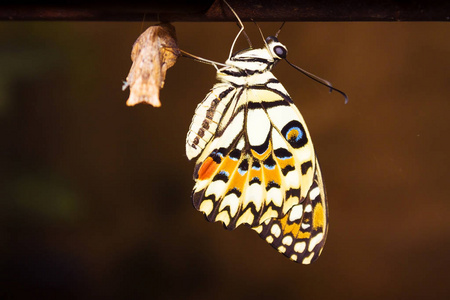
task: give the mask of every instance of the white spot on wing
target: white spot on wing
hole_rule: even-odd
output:
[[[309,224],[303,223],[301,225],[302,229],[306,229],[305,230],[309,228],[311,226]]]
[[[263,197],[263,191],[261,185],[257,183],[253,183],[253,184],[249,186],[246,190],[245,195],[245,197],[243,201],[243,207],[245,207],[251,202],[253,202],[257,210],[259,211],[262,205]]]
[[[270,204],[270,202],[273,202],[276,206],[281,207],[281,206],[283,202],[283,195],[280,189],[278,188],[272,188],[267,192],[266,197],[266,204]]]
[[[308,257],[304,258],[304,261],[303,259],[302,264],[310,264],[312,259],[314,256],[314,252],[312,252]]]
[[[312,211],[312,207],[311,204],[308,204],[305,208],[305,212],[309,213],[310,212]]]
[[[201,204],[199,210],[203,212],[207,215],[209,215],[211,212],[213,208],[213,201],[211,200],[204,200]]]
[[[297,160],[301,162],[304,162],[312,159],[313,158],[312,145],[310,142],[309,145],[305,146],[297,151],[294,152],[294,154]]]
[[[247,209],[244,214],[242,214],[239,218],[236,223],[236,227],[240,225],[241,224],[249,224],[253,223],[254,217],[250,209]],[[261,225],[257,227],[252,228],[259,233],[261,233],[262,229],[262,225]]]
[[[278,217],[278,212],[274,210],[270,207],[269,207],[266,212],[265,212],[261,218],[262,220],[266,220],[267,223],[265,224],[267,224],[271,221],[268,219]]]
[[[227,211],[223,211],[221,212],[217,215],[215,220],[217,221],[221,221],[226,225],[228,225],[230,221],[230,219]]]
[[[293,188],[299,188],[300,186],[300,182],[299,173],[297,172],[289,172],[285,177],[286,189]]]
[[[263,228],[263,227],[264,226],[260,225],[256,227],[251,228],[254,230],[259,234],[262,232]]]
[[[300,204],[300,205],[293,206],[289,215],[289,219],[292,223],[293,222],[300,219],[302,217],[303,211],[303,205]]]
[[[311,200],[315,200],[318,195],[320,194],[320,190],[318,186],[314,188],[310,191],[309,195]]]
[[[205,197],[206,197],[212,194],[216,195],[216,198],[220,197],[224,192],[227,186],[227,185],[224,181],[220,180],[217,180],[210,183],[210,184],[207,188],[205,193]]]
[[[281,229],[278,224],[274,224],[271,228],[271,232],[275,237],[279,237],[281,233]]]
[[[287,246],[290,246],[292,244],[293,240],[294,239],[290,236],[286,236],[282,239],[282,243]]]
[[[270,122],[264,110],[262,109],[249,109],[247,117],[247,131],[250,145],[255,146],[260,145],[264,143],[269,133],[270,127]]]
[[[209,180],[197,180],[196,185],[195,183],[194,189],[195,191],[199,191],[202,190],[208,186],[209,182]]]
[[[245,142],[243,137],[241,137],[241,138],[236,146],[236,150],[237,149],[242,151],[245,145]]]
[[[226,206],[230,206],[230,213],[233,218],[235,216],[239,206],[239,199],[236,194],[232,193],[223,198],[219,208],[220,211],[224,209]]]
[[[318,233],[317,235],[312,238],[311,239],[309,243],[308,250],[309,251],[311,252],[317,244],[318,244],[322,241],[323,237],[323,233]]]
[[[273,237],[271,236],[267,236],[266,239],[267,242],[271,244],[273,241]]]
[[[290,259],[294,261],[297,261],[298,258],[296,254],[292,254],[294,255],[291,255]]]
[[[280,253],[284,253],[286,250],[287,249],[283,246],[279,246],[278,249],[278,250]]]
[[[298,253],[303,253],[306,248],[306,243],[304,242],[297,242],[294,246],[294,251]]]

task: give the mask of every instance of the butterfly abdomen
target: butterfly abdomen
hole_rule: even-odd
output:
[[[230,100],[236,89],[231,85],[222,83],[218,83],[213,88],[209,94],[205,98],[197,107],[188,132],[186,142],[186,153],[189,160],[193,159],[199,155],[214,135],[216,133],[217,127]]]

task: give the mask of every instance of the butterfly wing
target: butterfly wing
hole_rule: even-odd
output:
[[[292,260],[304,264],[308,264],[316,260],[321,253],[325,242],[328,229],[328,211],[326,194],[319,165],[316,159],[314,181],[305,200],[300,204],[293,206],[289,212],[283,217],[278,219],[274,218],[267,220],[261,225],[253,228],[259,235],[281,253],[288,257]]]
[[[267,221],[283,218],[294,206],[300,204],[307,197],[313,183],[314,175],[315,154],[305,122],[282,85],[270,74],[264,83],[238,87],[223,112],[215,134],[205,146],[197,161],[194,176],[196,183],[192,195],[193,205],[199,210],[203,212],[210,222],[221,221],[227,229],[233,229],[241,224],[257,227]]]

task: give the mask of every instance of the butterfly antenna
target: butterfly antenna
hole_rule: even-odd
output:
[[[276,32],[275,37],[278,38],[278,36],[286,22],[283,22],[278,31]]]
[[[238,38],[240,35],[244,30],[244,26],[242,22],[237,14],[233,9],[228,3],[227,1],[223,0],[223,1],[229,8],[235,16],[237,18],[240,28],[240,29],[233,42],[231,47],[228,59],[230,59],[232,55],[234,47],[236,43]]]
[[[257,23],[252,19],[253,22],[258,29],[262,38],[263,41],[266,47],[267,49],[268,47],[268,45],[266,41],[263,33],[261,29]]]
[[[249,37],[244,29],[243,33],[248,43],[250,48],[253,48],[252,44]],[[240,26],[240,24],[238,23],[236,23],[239,28]]]
[[[348,98],[346,94],[342,91],[333,87],[331,83],[297,66],[291,63],[286,59],[284,60],[291,66],[309,78],[323,85],[328,87],[330,89],[330,93],[333,91],[335,91],[341,94],[345,99],[345,104],[349,103],[348,102]]]

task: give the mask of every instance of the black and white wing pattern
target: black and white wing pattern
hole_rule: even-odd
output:
[[[265,240],[281,253],[293,260],[304,264],[308,264],[316,260],[321,254],[326,238],[328,227],[328,211],[325,191],[318,162],[316,160],[316,168],[314,180],[307,197],[302,203],[294,206],[291,209],[283,218],[266,220],[262,225],[252,228]]]
[[[218,70],[218,78],[221,82],[215,85],[211,91],[197,108],[187,136],[186,152],[189,159],[197,158],[194,174],[195,186],[192,193],[193,203],[196,209],[203,212],[208,220],[212,222],[221,221],[227,229],[233,229],[242,224],[249,226],[276,249],[293,260],[307,264],[315,260],[320,254],[325,241],[327,229],[327,205],[323,182],[311,138],[302,116],[284,88],[270,71],[273,66],[280,58],[275,47],[285,47],[274,38],[268,48],[244,50],[233,56],[225,63],[229,66]]]

